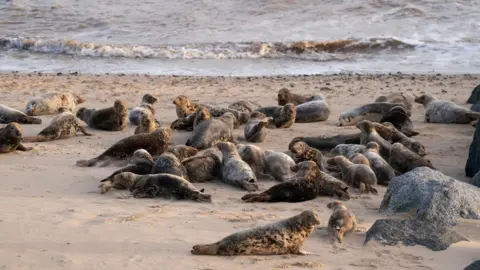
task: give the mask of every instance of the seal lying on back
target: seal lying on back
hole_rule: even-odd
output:
[[[396,106],[402,106],[396,103],[391,103],[379,102],[377,103],[373,103],[364,105],[342,113],[339,118],[339,126],[347,126],[354,125],[359,122],[363,120],[368,120],[374,122],[379,122],[386,113],[391,109]],[[412,112],[408,111],[408,115],[410,116]]]
[[[376,103],[380,102],[391,103],[395,103],[403,105],[403,107],[410,111],[411,111],[414,100],[413,96],[406,93],[390,93],[390,94],[379,96],[375,101]]]
[[[244,128],[244,135],[246,140],[250,142],[263,142],[265,139],[267,131],[266,132],[266,127],[268,123],[268,120],[264,114],[259,112],[253,112],[251,115]]]
[[[349,187],[339,181],[337,181],[338,185],[332,189],[332,185],[327,183],[328,179],[323,178],[328,174],[322,174],[314,162],[310,161],[306,161],[292,166],[291,170],[296,172],[302,170],[301,174],[294,177],[292,180],[280,183],[259,194],[248,194],[240,198],[244,201],[249,202],[301,202],[315,199],[316,197],[324,195],[329,196],[338,195],[347,200],[350,198],[347,191]]]
[[[225,141],[235,142],[232,132],[234,127],[234,116],[230,113],[226,113],[220,117],[207,120],[202,122],[195,128],[190,137],[185,144],[185,145],[197,148],[199,150],[210,148],[218,142]]]
[[[217,242],[210,244],[193,246],[191,253],[197,255],[221,255],[225,256],[244,255],[278,255],[289,254],[304,255],[311,254],[302,249],[303,243],[306,239],[320,223],[318,216],[312,211],[305,211],[300,214],[278,222],[269,224],[229,235]]]
[[[83,103],[85,100],[81,97],[77,95],[70,92],[62,92],[58,93],[52,93],[46,94],[42,96],[31,99],[27,104],[25,109],[25,113],[30,116],[36,116],[45,115],[56,114],[58,110],[62,107],[72,112],[75,110],[76,105]]]
[[[172,174],[157,174],[139,175],[129,172],[123,172],[114,176],[112,180],[108,180],[102,183],[101,189],[106,191],[110,190],[113,186],[118,185],[127,187],[135,198],[154,198],[159,197],[168,199],[172,198],[211,203],[211,195],[203,193],[203,190],[199,191],[195,186],[183,178]]]
[[[395,106],[386,113],[379,122],[381,123],[385,122],[389,122],[393,124],[394,127],[406,135],[406,136],[411,137],[415,136],[419,134],[420,133],[414,130],[413,129],[413,124],[408,113],[403,106]]]
[[[425,109],[425,123],[434,123],[457,124],[468,124],[475,120],[478,120],[480,117],[480,113],[472,111],[468,109],[449,101],[438,100],[430,94],[423,94],[415,98],[415,102],[419,103],[423,105]]]
[[[228,184],[241,187],[248,191],[254,191],[258,190],[257,180],[255,175],[250,166],[246,162],[242,160],[238,153],[235,145],[231,143],[227,142],[220,142],[216,145],[222,153],[223,157],[221,169],[221,175],[222,181]]]
[[[185,168],[182,163],[184,159],[194,155],[199,151],[195,148],[182,145],[176,145],[178,146],[170,147],[156,159],[155,164],[152,169],[151,174],[166,173],[176,175],[189,180],[187,172]]]
[[[162,154],[166,149],[172,134],[172,130],[169,128],[160,128],[149,134],[145,133],[137,134],[122,139],[110,147],[100,155],[90,160],[80,160],[75,164],[80,167],[90,167],[95,166],[98,162],[105,161],[105,165],[110,163],[111,160],[124,160],[132,155],[137,149],[145,149],[150,155],[155,156]]]
[[[134,152],[127,165],[127,166],[120,169],[116,171],[104,179],[99,182],[113,181],[113,177],[118,174],[124,172],[131,172],[140,175],[144,175],[149,174],[152,170],[154,163],[152,156],[144,149],[139,149]],[[111,187],[106,186],[102,184],[99,186],[102,194],[106,193]],[[124,189],[128,188],[117,183],[117,185],[114,185],[113,188],[118,189]]]
[[[334,235],[337,240],[341,243],[345,234],[353,231],[356,229],[357,221],[353,213],[349,210],[347,208],[343,202],[338,201],[334,201],[327,204],[327,207],[333,211],[329,219],[328,224],[328,228]]]
[[[22,143],[22,129],[18,123],[13,122],[0,129],[0,153],[7,153],[12,152],[16,150],[23,151],[29,151],[34,148],[29,147],[25,147]]]
[[[124,130],[126,126],[127,116],[127,108],[124,102],[117,100],[114,103],[113,107],[110,107],[102,109],[88,109],[84,107],[81,108],[77,111],[76,116],[83,121],[90,127],[96,129],[110,131],[119,131]]]
[[[81,124],[79,119],[71,112],[63,108],[59,108],[59,114],[54,117],[49,125],[41,131],[39,132],[37,136],[29,137],[24,137],[24,142],[42,142],[49,141],[76,136],[77,133],[80,132],[86,136],[93,136],[93,134],[90,134]]]
[[[41,124],[42,120],[34,117],[28,116],[22,112],[8,107],[4,105],[0,104],[0,123],[3,124],[8,124],[14,122],[21,124]]]
[[[141,103],[138,107],[136,107],[129,112],[128,114],[128,118],[130,122],[134,125],[139,125],[140,118],[142,113],[150,114],[155,115],[155,109],[153,108],[153,104],[157,102],[157,98],[149,94],[145,94],[142,98]]]
[[[426,159],[411,151],[401,143],[394,143],[391,148],[390,152],[390,156],[389,163],[392,167],[395,170],[402,174],[414,169],[414,168],[419,167],[425,166],[430,168],[436,170],[429,159]]]

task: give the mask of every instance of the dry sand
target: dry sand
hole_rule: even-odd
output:
[[[338,269],[462,269],[476,259],[480,259],[480,221],[463,221],[455,229],[472,241],[456,243],[444,252],[434,252],[423,247],[385,246],[374,242],[362,247],[366,231],[376,219],[386,218],[377,212],[386,187],[379,187],[379,196],[370,195],[345,202],[356,214],[361,231],[346,237],[344,244],[337,244],[320,228],[305,242],[305,249],[319,256],[260,256],[228,257],[194,256],[189,253],[194,244],[214,242],[233,232],[290,217],[306,209],[317,211],[324,227],[331,212],[325,207],[330,198],[320,198],[302,203],[248,204],[240,201],[244,191],[217,183],[196,184],[214,196],[212,204],[175,201],[128,198],[128,191],[113,190],[103,196],[98,191],[99,180],[118,168],[114,167],[79,168],[75,166],[76,160],[90,158],[102,152],[116,141],[133,133],[134,127],[130,126],[122,132],[92,131],[93,137],[82,136],[53,142],[29,144],[35,150],[0,155],[0,204],[2,208],[0,219],[1,258],[0,268],[5,269],[268,269],[303,269],[307,268]],[[327,122],[308,124],[295,124],[289,129],[269,130],[266,141],[258,145],[264,148],[285,151],[290,140],[296,136],[331,135],[356,132],[356,127],[336,127],[338,116],[342,111],[374,100],[376,96],[395,91],[405,91],[418,94],[424,91],[464,105],[472,89],[480,81],[477,75],[435,76],[414,75],[348,76],[253,77],[247,78],[127,76],[4,74],[0,76],[1,103],[22,110],[30,97],[56,91],[72,91],[85,97],[87,101],[83,106],[100,108],[112,105],[114,99],[122,99],[132,107],[138,104],[142,95],[148,92],[158,97],[156,117],[167,125],[175,119],[173,100],[180,93],[205,103],[222,106],[241,99],[255,101],[262,105],[275,105],[278,88],[287,87],[298,93],[324,93],[333,112]],[[471,125],[423,124],[424,107],[415,103],[413,111],[414,126],[422,133],[416,138],[426,145],[431,160],[443,173],[461,180],[467,180],[464,176],[464,168],[474,129]],[[23,125],[24,135],[34,135],[49,123],[51,116],[45,116],[43,125]],[[177,144],[183,144],[190,133],[175,131],[173,141]],[[271,186],[274,182],[261,182],[262,191]],[[238,136],[244,134],[242,128],[235,131]]]

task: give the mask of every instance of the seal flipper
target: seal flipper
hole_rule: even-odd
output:
[[[46,136],[40,135],[36,136],[23,137],[23,142],[41,142],[52,141],[52,139]]]
[[[257,202],[268,202],[271,198],[272,197],[268,194],[264,193],[259,193],[261,194],[250,194],[244,195],[241,199],[246,202],[252,202],[250,203]]]
[[[78,160],[76,163],[77,166],[80,167],[92,167],[96,165],[99,160],[99,157],[94,158],[89,160]]]
[[[29,151],[33,149],[32,147],[25,147],[24,145],[20,144],[19,144],[16,149],[16,150],[21,151]]]
[[[219,255],[218,252],[218,242],[216,243],[204,245],[196,245],[192,247],[191,253],[195,255]]]

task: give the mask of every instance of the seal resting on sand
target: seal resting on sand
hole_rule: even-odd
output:
[[[318,216],[312,211],[305,211],[300,214],[284,220],[243,231],[230,235],[217,242],[210,244],[193,246],[191,253],[195,255],[221,255],[225,256],[246,255],[281,255],[286,254],[307,255],[312,253],[304,251],[302,248],[303,243],[306,239],[320,223]]]
[[[265,140],[266,134],[267,133],[266,129],[268,122],[268,120],[264,114],[259,112],[253,112],[251,115],[244,128],[244,135],[246,140],[250,142],[262,142]]]
[[[58,110],[62,107],[72,112],[73,112],[76,106],[86,101],[81,97],[77,95],[70,92],[61,92],[59,93],[51,93],[43,95],[39,97],[33,98],[27,103],[25,109],[25,113],[30,116],[36,116],[45,115],[56,114]]]
[[[221,167],[223,159],[223,156],[220,150],[216,146],[199,152],[195,155],[191,157],[185,158],[182,163],[186,170],[188,175],[188,180],[193,183],[196,182],[205,182],[214,180],[216,178],[221,178]]]
[[[422,157],[410,150],[401,143],[394,143],[391,148],[390,152],[390,156],[389,163],[393,169],[403,174],[417,167],[425,166],[430,168],[436,170],[429,159],[422,158]]]
[[[369,160],[370,166],[375,174],[377,178],[377,184],[382,185],[388,185],[389,181],[395,177],[395,171],[391,166],[379,153],[379,145],[375,142],[368,142],[365,149],[362,154]]]
[[[331,113],[329,105],[325,100],[316,99],[296,106],[296,117],[295,121],[298,123],[308,123],[313,122],[326,121]]]
[[[77,111],[76,116],[83,121],[90,127],[96,129],[110,131],[120,131],[126,129],[127,115],[127,108],[124,102],[120,100],[115,100],[113,107],[110,107],[102,109],[88,109],[84,107],[81,108]]]
[[[22,143],[22,129],[18,123],[13,122],[0,129],[0,154],[12,152],[16,150],[21,151],[29,151],[34,148],[29,147],[25,147]]]
[[[413,124],[407,111],[406,111],[404,107],[400,106],[397,106],[393,107],[381,118],[379,122],[381,123],[388,122],[392,123],[395,128],[406,135],[406,136],[411,137],[418,135],[420,133],[414,130],[413,129]]]
[[[140,105],[131,110],[128,114],[128,118],[130,122],[134,125],[139,125],[140,118],[142,114],[146,114],[151,113],[149,114],[155,115],[155,111],[153,107],[153,104],[157,102],[157,98],[149,94],[145,94],[142,98]]]
[[[281,88],[278,92],[278,104],[279,106],[283,106],[287,104],[287,103],[291,103],[295,105],[299,105],[307,102],[308,98],[306,96],[293,93],[288,89],[286,88]]]
[[[328,160],[329,165],[335,165],[339,166],[342,173],[342,180],[346,183],[356,188],[359,188],[361,193],[366,193],[370,192],[374,194],[378,194],[378,191],[373,187],[376,185],[377,181],[376,177],[373,171],[369,166],[362,164],[355,164],[350,161],[344,156],[337,156]]]
[[[355,125],[359,122],[364,120],[368,120],[374,122],[379,122],[386,113],[391,109],[396,106],[402,106],[396,103],[377,102],[379,103],[374,103],[363,105],[347,111],[343,112],[339,117],[339,126],[346,126]],[[411,115],[411,111],[407,111],[409,116]]]
[[[238,101],[233,103],[228,106],[228,109],[235,110],[241,112],[249,113],[253,112],[254,108],[255,107],[259,107],[257,106],[251,102],[241,100],[243,101]]]
[[[41,119],[29,116],[22,112],[11,108],[7,106],[0,104],[0,124],[8,124],[14,122],[21,124],[41,124],[42,120]]]
[[[439,100],[429,94],[424,94],[415,97],[415,102],[423,105],[425,109],[425,122],[428,123],[460,124],[468,124],[475,120],[478,120],[480,117],[480,113],[472,111],[468,109],[458,105],[450,101]]]
[[[365,145],[369,142],[373,141],[377,143],[380,147],[380,154],[384,159],[388,160],[390,152],[391,145],[389,141],[385,140],[382,136],[380,136],[376,129],[375,125],[371,122],[367,120],[364,120],[356,124],[356,126],[361,132],[361,138],[360,143],[364,145]]]
[[[187,172],[181,161],[196,154],[199,151],[195,148],[182,145],[178,145],[173,147],[170,147],[156,159],[155,164],[152,169],[151,174],[166,173],[176,175],[189,180]]]
[[[391,141],[392,143],[399,142],[414,152],[421,156],[425,156],[427,153],[425,146],[421,143],[409,137],[408,137],[404,134],[396,129],[392,124],[388,122],[387,122],[382,123],[382,124],[392,129]]]
[[[220,117],[228,113],[232,114],[234,117],[234,127],[235,129],[242,125],[246,123],[250,117],[250,113],[242,112],[235,110],[225,108],[215,107],[208,108],[208,109],[209,114],[213,117]]]
[[[327,207],[333,211],[329,219],[328,224],[328,228],[333,234],[340,244],[343,240],[344,235],[353,231],[356,229],[357,221],[353,213],[349,210],[347,208],[343,202],[338,201],[334,201],[327,204]]]
[[[412,106],[414,102],[414,98],[412,95],[405,93],[389,93],[391,94],[383,95],[379,96],[375,101],[376,103],[380,102],[389,103],[395,103],[403,105],[403,107],[410,111],[412,110]]]
[[[173,102],[174,105],[175,103],[176,109],[176,113],[178,118],[183,118],[195,112],[199,106],[204,106],[208,108],[210,108],[211,107],[204,104],[199,104],[192,102],[184,95],[178,95]]]
[[[147,133],[152,133],[157,127],[153,114],[146,112],[141,112],[140,115],[140,119],[138,123],[138,125],[135,129],[134,134]]]
[[[295,158],[295,162],[297,163],[310,160],[315,162],[320,170],[322,171],[326,171],[323,162],[323,155],[320,150],[313,148],[309,146],[304,142],[299,141],[295,143],[291,146],[290,151],[294,154]]]
[[[291,104],[293,103],[288,103],[282,107],[278,115],[279,116],[274,116],[273,118],[268,120],[268,128],[288,128],[292,126],[295,122],[296,114],[295,105]]]
[[[42,142],[49,141],[76,136],[77,133],[80,132],[86,136],[93,136],[93,134],[87,132],[86,128],[81,125],[80,121],[73,113],[66,109],[60,107],[59,114],[54,117],[49,125],[41,131],[39,132],[37,136],[29,137],[24,137],[23,142]]]
[[[277,181],[283,182],[289,180],[293,175],[291,169],[295,164],[294,160],[288,155],[284,153],[271,150],[264,150],[266,165],[266,173],[271,176]]]
[[[123,172],[114,176],[112,180],[108,180],[102,183],[100,188],[106,192],[116,185],[124,186],[129,189],[134,198],[154,198],[159,197],[167,199],[174,198],[184,200],[190,200],[211,203],[211,195],[203,193],[203,189],[199,191],[195,186],[183,178],[172,174],[157,174],[139,175],[129,172]]]
[[[230,113],[226,113],[220,117],[207,120],[200,123],[194,130],[185,144],[185,145],[197,148],[199,150],[210,148],[218,142],[224,141],[235,142],[232,132],[234,127],[234,115]]]
[[[113,160],[124,160],[131,156],[137,149],[145,149],[150,155],[155,156],[162,154],[166,149],[172,134],[172,130],[169,128],[160,128],[149,134],[145,133],[137,134],[121,139],[98,156],[89,160],[80,160],[75,164],[80,167],[90,167],[94,166],[99,162],[105,161],[104,166],[109,164]]]
[[[243,161],[238,153],[235,145],[231,143],[227,142],[219,142],[216,146],[222,153],[223,157],[221,169],[221,177],[222,181],[228,184],[235,186],[241,187],[248,191],[254,191],[258,190],[257,180],[255,175],[250,166],[244,161]]]

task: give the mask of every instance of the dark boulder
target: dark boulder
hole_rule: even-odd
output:
[[[475,260],[477,261],[472,262],[470,265],[463,269],[464,270],[480,270],[480,260]]]
[[[467,101],[468,104],[476,104],[479,100],[480,102],[480,84],[473,89],[471,94]]]
[[[467,177],[472,177],[479,171],[480,167],[480,141],[479,143],[480,137],[480,125],[476,125],[475,132],[473,136],[473,139],[470,145],[469,150],[468,158],[465,167],[465,173]]]

